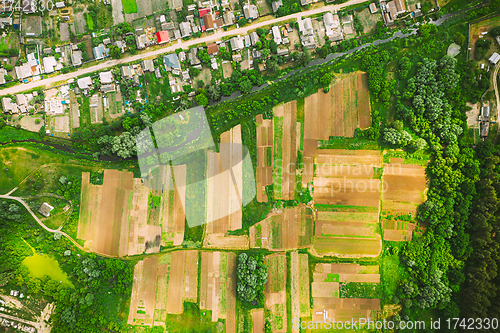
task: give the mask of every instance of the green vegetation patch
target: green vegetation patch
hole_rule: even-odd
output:
[[[128,14],[137,13],[137,5],[136,0],[122,0],[123,8],[125,14]]]
[[[47,276],[56,281],[60,281],[64,283],[73,287],[73,285],[69,280],[67,274],[62,271],[59,265],[58,261],[48,256],[41,254],[36,253],[29,257],[25,258],[22,262],[29,270],[31,275],[37,278],[41,278]]]
[[[327,273],[327,277],[324,282],[339,282],[339,274],[333,273]]]
[[[380,284],[376,283],[362,283],[354,282],[346,283],[342,282],[339,284],[340,298],[379,298],[381,290]]]

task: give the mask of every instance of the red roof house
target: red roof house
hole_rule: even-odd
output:
[[[158,31],[156,34],[158,42],[158,44],[162,44],[170,41],[170,40],[169,36],[168,31]]]
[[[210,12],[210,8],[202,8],[200,9],[199,10],[199,17],[203,17],[205,15]]]

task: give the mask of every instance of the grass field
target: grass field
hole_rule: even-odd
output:
[[[137,13],[137,5],[136,0],[122,0],[123,8],[123,9],[126,15],[127,14]]]
[[[86,13],[86,19],[87,27],[89,31],[93,31],[94,29],[94,23],[93,18],[88,14],[90,13]]]
[[[57,260],[54,259],[46,255],[36,253],[31,256],[24,259],[22,262],[29,270],[31,275],[37,278],[41,278],[44,276],[48,276],[52,279],[59,282],[60,281],[68,285],[73,286],[69,280],[66,273],[62,271]]]

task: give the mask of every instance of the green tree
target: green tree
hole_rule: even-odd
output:
[[[198,104],[199,105],[204,107],[208,105],[208,99],[205,94],[199,94],[197,95],[196,96],[196,101]]]
[[[114,59],[120,59],[122,55],[122,51],[118,46],[112,45],[109,48],[109,52],[110,56]]]

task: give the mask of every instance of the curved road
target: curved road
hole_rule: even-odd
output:
[[[42,86],[48,86],[55,83],[68,80],[83,75],[88,74],[114,66],[140,60],[146,58],[160,55],[165,53],[172,52],[181,47],[185,49],[197,44],[206,43],[219,40],[223,37],[241,34],[246,34],[250,30],[269,25],[278,23],[292,19],[299,19],[303,16],[308,16],[328,11],[339,10],[345,7],[366,2],[366,0],[351,0],[342,4],[326,6],[302,12],[296,13],[286,16],[256,23],[248,26],[226,31],[220,30],[214,34],[209,35],[201,38],[196,38],[186,41],[179,39],[180,43],[175,43],[170,46],[156,50],[135,55],[120,59],[111,60],[86,68],[81,69],[70,73],[58,75],[54,77],[19,85],[1,90],[0,95],[17,94],[23,91],[33,89]]]
[[[58,229],[52,229],[46,226],[35,214],[28,205],[22,198],[10,196],[11,195],[0,195],[0,199],[3,199],[14,200],[18,202],[24,206],[32,216],[38,223],[41,226],[46,230],[52,233],[58,232],[68,239],[70,241],[77,247],[81,250],[84,250],[84,247],[79,244],[74,240],[67,234],[65,232],[61,231]]]

